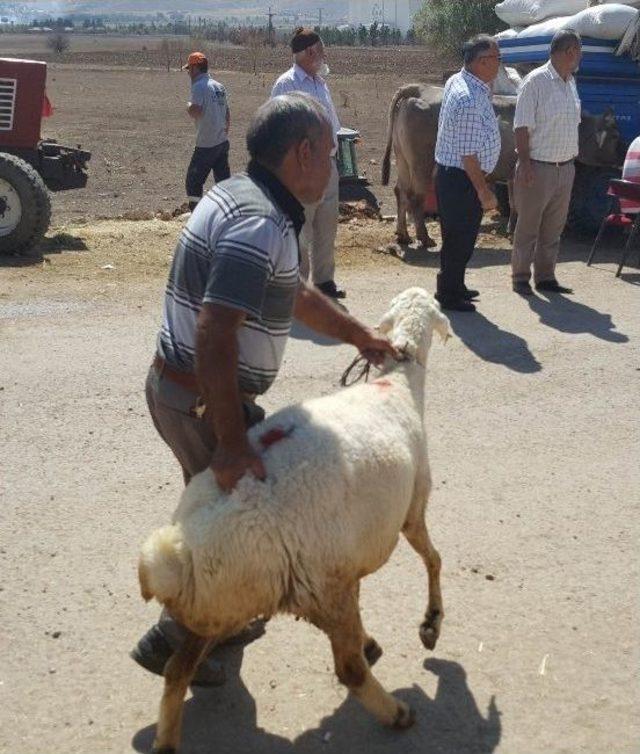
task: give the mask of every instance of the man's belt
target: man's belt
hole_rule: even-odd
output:
[[[539,163],[540,164],[551,165],[556,167],[560,167],[574,162],[576,158],[572,158],[568,160],[562,161],[544,161],[531,158],[531,162]]]
[[[164,377],[191,392],[200,393],[200,388],[195,374],[181,371],[174,368],[165,361],[160,355],[156,353],[153,360],[153,366],[159,376]]]
[[[153,360],[153,366],[158,375],[167,379],[193,393],[200,395],[201,391],[197,378],[195,374],[178,370],[171,366],[160,355],[156,353]],[[243,402],[254,402],[257,396],[255,393],[249,393],[241,391],[240,395]]]

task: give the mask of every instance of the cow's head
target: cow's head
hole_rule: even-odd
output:
[[[614,112],[612,108],[607,108],[601,115],[592,115],[587,112],[583,111],[579,132],[579,160],[586,165],[612,167],[620,166],[624,160],[625,147],[621,138]]]

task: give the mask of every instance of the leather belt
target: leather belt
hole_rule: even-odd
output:
[[[160,355],[156,353],[153,360],[153,366],[159,376],[165,377],[176,384],[196,394],[200,393],[200,388],[195,374],[186,372],[179,371],[168,364]]]
[[[575,157],[565,161],[555,162],[538,160],[531,158],[531,162],[539,163],[540,164],[551,165],[556,167],[560,167],[575,162]]]

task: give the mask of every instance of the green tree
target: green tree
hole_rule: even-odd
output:
[[[495,14],[495,0],[466,0],[462,3],[457,0],[426,0],[414,18],[414,29],[418,39],[444,53],[451,54],[460,54],[463,43],[470,37],[479,33],[493,34],[505,28],[505,24]]]

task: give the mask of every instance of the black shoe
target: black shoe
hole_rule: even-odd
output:
[[[469,301],[461,297],[457,298],[453,298],[443,297],[438,294],[435,295],[436,300],[440,303],[441,309],[454,311],[467,312],[472,312],[476,310],[475,305]]]
[[[166,664],[173,654],[174,650],[158,626],[154,625],[140,640],[134,649],[130,652],[130,656],[135,662],[148,671],[163,677]],[[224,669],[220,663],[209,658],[200,663],[191,682],[192,686],[208,687],[221,686],[227,681]]]
[[[523,296],[529,296],[533,295],[533,290],[529,282],[525,281],[514,281],[512,287],[513,291]]]
[[[565,294],[573,294],[573,289],[561,285],[555,280],[547,280],[545,281],[541,281],[535,284],[535,288],[539,291],[550,292]]]
[[[346,291],[337,288],[335,281],[331,280],[322,283],[316,284],[316,287],[323,293],[327,296],[333,299],[342,299],[346,298]]]
[[[476,299],[480,296],[480,291],[473,289],[469,289],[465,287],[462,293],[462,298],[469,301]]]

